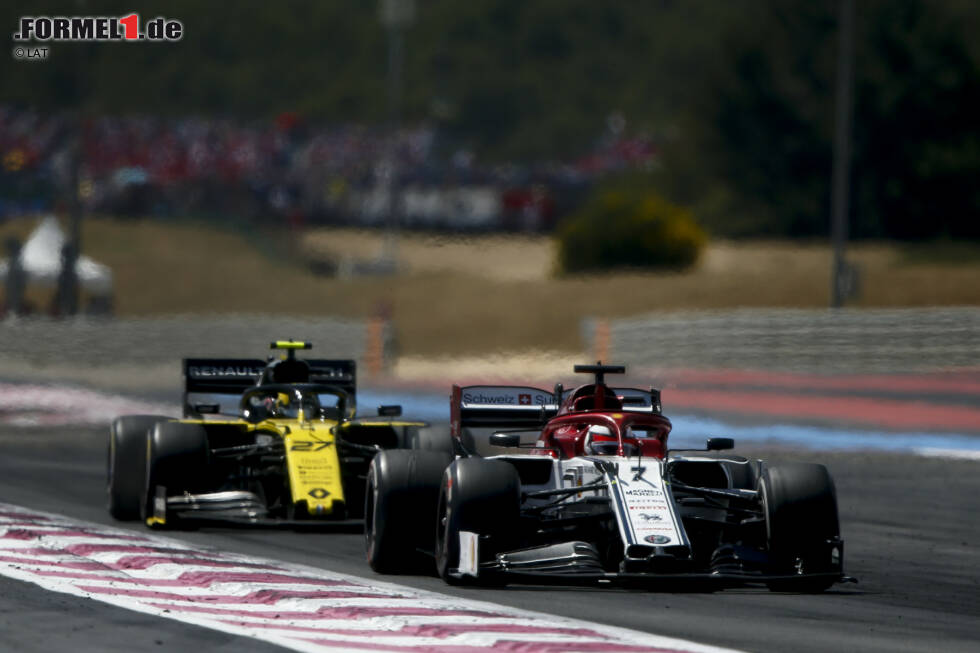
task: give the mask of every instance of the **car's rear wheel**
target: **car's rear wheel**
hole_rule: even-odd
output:
[[[111,516],[117,520],[128,521],[139,519],[142,499],[145,487],[146,455],[148,431],[158,422],[170,419],[163,416],[131,415],[117,418],[110,425],[107,450],[107,507]]]
[[[475,458],[460,458],[448,467],[443,476],[438,500],[435,551],[437,572],[448,584],[498,584],[502,579],[492,573],[481,573],[476,577],[459,575],[460,557],[460,532],[474,532],[479,538],[479,563],[493,560],[496,553],[507,549],[512,542],[514,530],[518,525],[520,513],[520,480],[516,467],[504,461]]]
[[[404,428],[402,439],[402,448],[440,452],[451,456],[455,455],[452,437],[449,432],[448,428],[428,426],[424,427],[411,426]]]
[[[145,482],[141,512],[142,519],[152,526],[173,526],[174,522],[167,513],[165,502],[159,499],[185,492],[200,492],[208,475],[209,450],[206,430],[200,424],[190,424],[173,421],[156,424],[150,432],[147,444]],[[164,521],[160,522],[149,518],[162,516]]]
[[[365,539],[367,559],[372,569],[379,573],[391,574],[410,573],[424,568],[426,559],[431,570],[431,559],[423,552],[432,550],[435,527],[435,508],[443,472],[453,459],[446,452],[400,449],[380,451],[369,466],[365,503]]]
[[[800,574],[800,577],[773,581],[767,584],[772,591],[822,592],[836,582],[842,564],[835,557],[834,543],[839,537],[838,509],[833,481],[825,466],[816,464],[791,463],[768,467],[763,473],[759,487],[765,513],[769,553],[775,573]],[[827,574],[812,578],[806,574]]]

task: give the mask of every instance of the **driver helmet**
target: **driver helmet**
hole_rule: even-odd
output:
[[[274,415],[274,400],[268,396],[251,395],[243,408],[243,417],[248,421],[254,423],[267,419]]]
[[[619,448],[619,443],[608,426],[601,425],[589,425],[584,443],[584,450],[587,455],[617,455]]]
[[[275,401],[275,407],[277,415],[283,415],[288,416],[290,413],[290,407],[291,401],[288,393],[282,392],[278,392]]]

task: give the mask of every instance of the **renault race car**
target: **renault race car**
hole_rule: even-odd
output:
[[[761,583],[773,590],[822,591],[845,579],[835,489],[827,469],[823,465],[794,463],[774,465],[720,452],[734,447],[730,438],[708,438],[706,451],[679,451],[666,448],[671,422],[662,415],[659,390],[611,387],[603,381],[606,374],[626,372],[624,366],[575,366],[575,372],[594,374],[594,381],[573,390],[496,386],[452,387],[451,424],[456,456],[452,459],[444,452],[384,451],[373,460],[369,470],[365,530],[368,563],[378,572],[400,573],[411,569],[423,551],[434,557],[437,573],[448,583],[500,584],[510,581],[538,582],[547,579],[578,583],[621,581],[664,584],[668,580],[714,588]],[[482,456],[476,432],[492,428],[488,444],[506,449],[497,455]],[[411,530],[411,524],[432,525],[432,531]]]
[[[184,360],[184,420],[157,416],[122,416],[112,423],[109,434],[107,476],[108,508],[112,516],[121,520],[143,519],[149,526],[163,526],[190,519],[226,520],[249,523],[329,521],[335,522],[362,517],[365,479],[369,463],[379,450],[400,447],[451,447],[448,436],[442,441],[421,422],[395,421],[401,410],[398,406],[379,407],[379,417],[355,418],[356,362],[349,360],[300,360],[294,352],[312,347],[309,343],[282,341],[272,343],[270,348],[287,351],[285,358],[272,360],[195,358]]]

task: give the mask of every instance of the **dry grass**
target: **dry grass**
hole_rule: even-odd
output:
[[[653,311],[736,307],[824,307],[829,301],[830,254],[827,245],[757,241],[712,243],[697,268],[685,273],[620,273],[589,277],[553,278],[554,247],[548,238],[487,236],[461,238],[402,233],[397,246],[398,276],[342,279],[314,275],[308,268],[309,259],[372,259],[381,252],[383,239],[380,233],[345,229],[310,231],[292,248],[279,242],[256,249],[254,238],[197,224],[88,219],[83,234],[85,254],[111,266],[115,274],[117,314],[144,315],[177,312],[271,312],[365,316],[384,309],[394,317],[401,353],[425,356],[541,349],[552,351],[580,350],[579,320],[588,315],[618,316]],[[940,256],[910,257],[908,251],[891,244],[857,244],[849,252],[861,268],[863,292],[857,306],[980,305],[980,247],[954,264],[943,263]],[[28,233],[32,224],[20,221],[0,225],[0,236]]]

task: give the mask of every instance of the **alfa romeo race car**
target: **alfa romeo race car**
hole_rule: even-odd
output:
[[[660,391],[608,386],[603,377],[625,371],[624,366],[577,365],[574,372],[594,374],[594,381],[570,391],[557,384],[553,392],[531,387],[486,386],[452,387],[451,426],[456,456],[428,451],[384,451],[374,459],[369,467],[365,531],[368,562],[379,573],[402,573],[417,567],[421,554],[428,551],[440,576],[450,584],[498,584],[510,581],[538,582],[548,579],[577,583],[618,581],[661,584],[669,580],[715,588],[759,583],[773,590],[820,592],[845,579],[835,486],[823,465],[795,463],[774,465],[721,452],[735,447],[731,438],[708,438],[706,450],[669,450],[666,443],[672,424],[661,412]],[[489,445],[505,449],[496,455],[485,455],[476,433],[490,428]],[[411,528],[415,524],[431,525],[429,532]]]
[[[272,343],[270,348],[287,351],[285,358],[271,360],[194,358],[184,360],[184,419],[140,415],[119,417],[111,424],[108,443],[107,488],[109,513],[118,520],[142,519],[151,527],[169,526],[182,520],[203,519],[251,523],[329,521],[341,521],[362,518],[366,472],[377,451],[399,447],[451,447],[448,435],[442,440],[422,422],[396,421],[401,412],[400,406],[381,406],[378,417],[355,418],[356,366],[353,360],[300,360],[294,352],[312,347],[309,343],[282,341]]]

